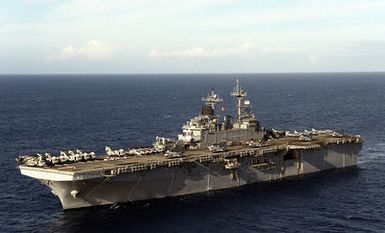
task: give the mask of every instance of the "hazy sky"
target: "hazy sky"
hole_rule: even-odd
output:
[[[385,0],[226,0],[67,0],[5,0],[0,2],[0,73],[143,73],[258,72],[319,72],[342,71],[385,71]]]

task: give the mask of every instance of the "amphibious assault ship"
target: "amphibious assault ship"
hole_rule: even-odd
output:
[[[331,130],[320,130],[310,129],[303,132],[280,131],[272,129],[263,129],[251,110],[251,103],[246,99],[247,93],[238,83],[231,94],[236,99],[236,117],[225,116],[223,121],[215,112],[216,105],[223,101],[213,90],[203,99],[204,103],[201,114],[187,121],[182,127],[182,132],[175,138],[156,137],[154,145],[144,148],[118,149],[105,148],[105,155],[98,156],[93,152],[83,152],[79,150],[61,151],[58,156],[47,153],[18,157],[19,167],[22,174],[39,180],[51,189],[53,194],[58,196],[64,209],[68,209],[167,197],[231,188],[258,182],[277,180],[325,170],[357,166],[357,155],[362,147],[362,138],[358,135],[349,135]]]

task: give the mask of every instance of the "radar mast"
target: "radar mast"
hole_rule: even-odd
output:
[[[237,119],[240,123],[241,120],[244,96],[245,97],[247,96],[247,92],[241,88],[239,83],[239,79],[238,78],[236,82],[236,86],[233,91],[232,93],[231,91],[231,96],[235,97],[237,101]]]
[[[206,97],[202,97],[202,101],[204,101],[205,102],[207,106],[211,107],[214,111],[215,108],[215,105],[219,103],[223,102],[223,99],[219,97],[219,95],[214,92],[214,89],[211,89],[211,90]]]

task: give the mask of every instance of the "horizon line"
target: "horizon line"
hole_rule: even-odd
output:
[[[255,74],[259,75],[280,74],[349,74],[372,73],[385,73],[385,69],[384,71],[332,71],[310,72],[300,72],[302,71],[296,72],[223,72],[225,73],[217,72],[183,72],[157,73],[153,72],[145,73],[138,72],[126,73],[0,73],[0,76],[10,75],[14,76],[23,75],[29,75],[33,76],[40,75],[44,76],[49,75],[59,75],[63,76],[80,75],[246,75]]]

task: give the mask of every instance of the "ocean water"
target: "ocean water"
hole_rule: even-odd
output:
[[[385,232],[385,73],[345,73],[341,74],[272,74],[180,75],[28,75],[0,76],[0,232],[254,232]],[[150,144],[156,135],[173,136],[179,132],[182,124],[200,111],[201,99],[211,88],[216,89],[225,100],[224,106],[228,114],[234,112],[234,101],[229,95],[238,77],[248,93],[248,98],[252,101],[254,113],[265,128],[296,129],[324,128],[343,129],[349,133],[360,134],[366,140],[359,158],[359,168],[324,172],[295,179],[246,186],[236,189],[179,197],[110,206],[63,211],[59,201],[48,189],[36,180],[20,175],[15,159],[16,155],[73,148],[88,149],[101,153],[106,145],[116,148]]]

